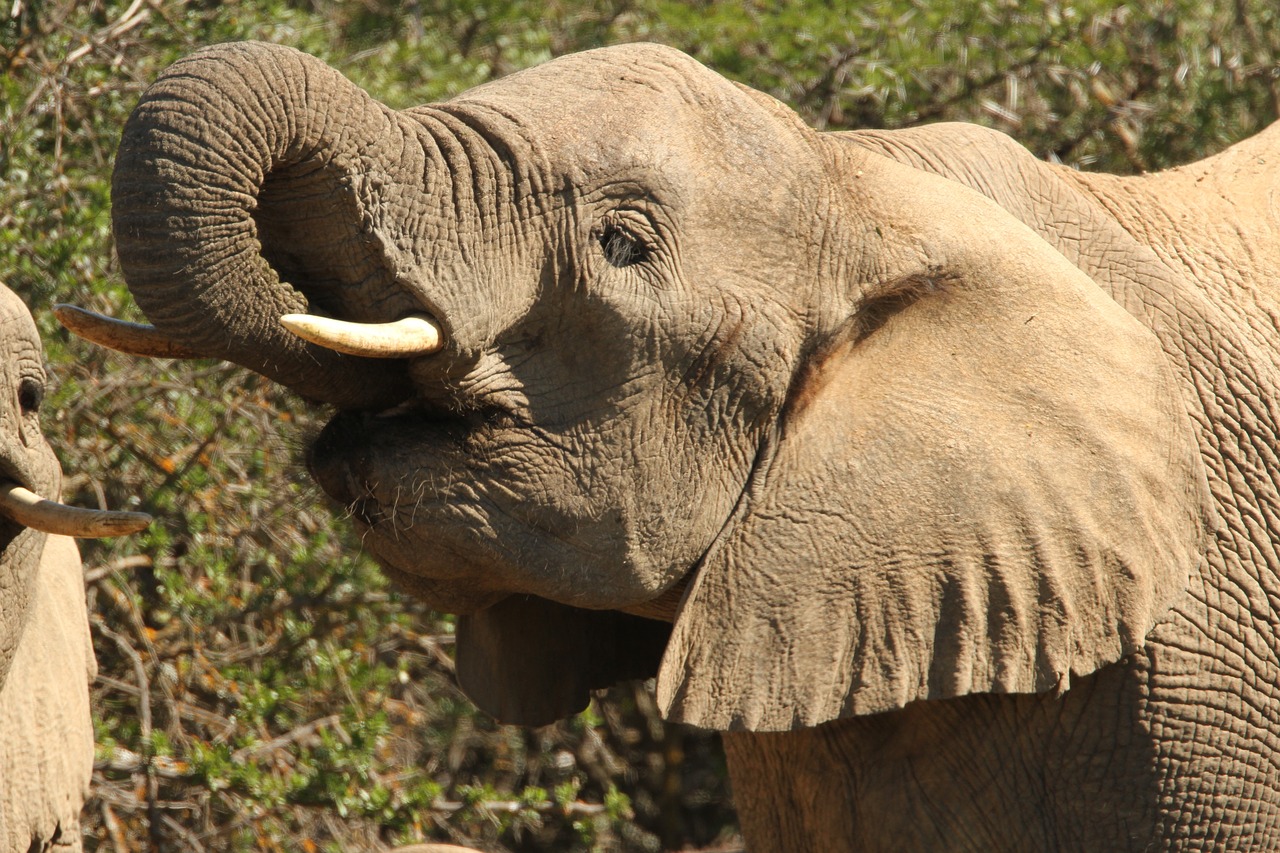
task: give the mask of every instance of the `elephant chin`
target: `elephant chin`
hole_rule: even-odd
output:
[[[509,597],[506,593],[464,588],[462,582],[456,581],[442,582],[396,568],[386,560],[380,558],[379,562],[386,577],[401,591],[436,611],[461,615],[470,615],[490,607]]]

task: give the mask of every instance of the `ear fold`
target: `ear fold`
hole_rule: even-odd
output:
[[[628,679],[653,677],[671,629],[670,624],[612,611],[587,611],[533,596],[511,596],[474,614],[458,617],[456,663],[459,684],[477,706],[505,723],[540,727],[585,709],[592,691]]]
[[[913,241],[922,272],[900,278],[860,305],[845,333],[808,365],[733,523],[703,563],[682,606],[659,676],[658,701],[670,718],[715,729],[783,730],[904,707],[908,702],[978,693],[1066,690],[1071,680],[1134,651],[1180,593],[1202,556],[1202,539],[1213,513],[1198,447],[1175,379],[1156,339],[1063,258],[999,208],[943,180],[921,197],[902,176],[897,216],[884,219],[902,241]]]

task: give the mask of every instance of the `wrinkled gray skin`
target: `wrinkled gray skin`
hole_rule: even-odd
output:
[[[74,539],[42,533],[0,517],[0,853],[34,853],[38,851],[80,851],[79,813],[89,786],[93,757],[93,738],[88,685],[97,672],[89,632],[80,558]],[[0,479],[15,480],[42,495],[56,500],[62,477],[56,460],[39,429],[37,411],[45,380],[41,347],[34,324],[24,304],[5,286],[0,288]]]
[[[250,367],[339,410],[308,453],[316,480],[351,512],[390,575],[438,609],[458,611],[458,678],[477,703],[505,720],[539,725],[582,707],[591,687],[653,674],[668,718],[724,731],[734,794],[754,851],[1280,849],[1280,495],[1275,484],[1278,366],[1276,127],[1207,162],[1140,179],[1084,175],[1038,162],[1006,137],[971,125],[825,135],[806,129],[787,108],[660,46],[626,46],[564,57],[433,106],[390,112],[313,58],[262,44],[201,50],[151,87],[125,129],[114,182],[115,226],[124,272],[142,309],[173,340]],[[427,311],[445,328],[442,353],[388,361],[342,356],[291,337],[275,323],[282,312],[310,311],[368,323]]]

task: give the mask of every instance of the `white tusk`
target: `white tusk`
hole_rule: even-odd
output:
[[[82,509],[51,501],[11,481],[0,481],[0,514],[26,527],[52,534],[83,538],[97,538],[124,535],[139,531],[151,523],[152,517],[144,513]]]
[[[292,333],[310,342],[341,353],[376,358],[401,358],[433,354],[443,347],[440,326],[431,318],[424,315],[412,315],[390,323],[377,324],[355,323],[306,314],[285,314],[280,319],[281,324]]]
[[[128,322],[105,316],[68,304],[58,304],[53,307],[54,314],[63,326],[76,335],[104,347],[134,356],[157,358],[192,359],[205,357],[193,349],[173,341],[153,326]]]

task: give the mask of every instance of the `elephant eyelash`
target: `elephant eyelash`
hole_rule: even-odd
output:
[[[600,232],[598,240],[607,262],[612,266],[621,268],[643,262],[648,259],[649,251],[646,245],[636,236],[624,228],[615,224],[609,224]]]

